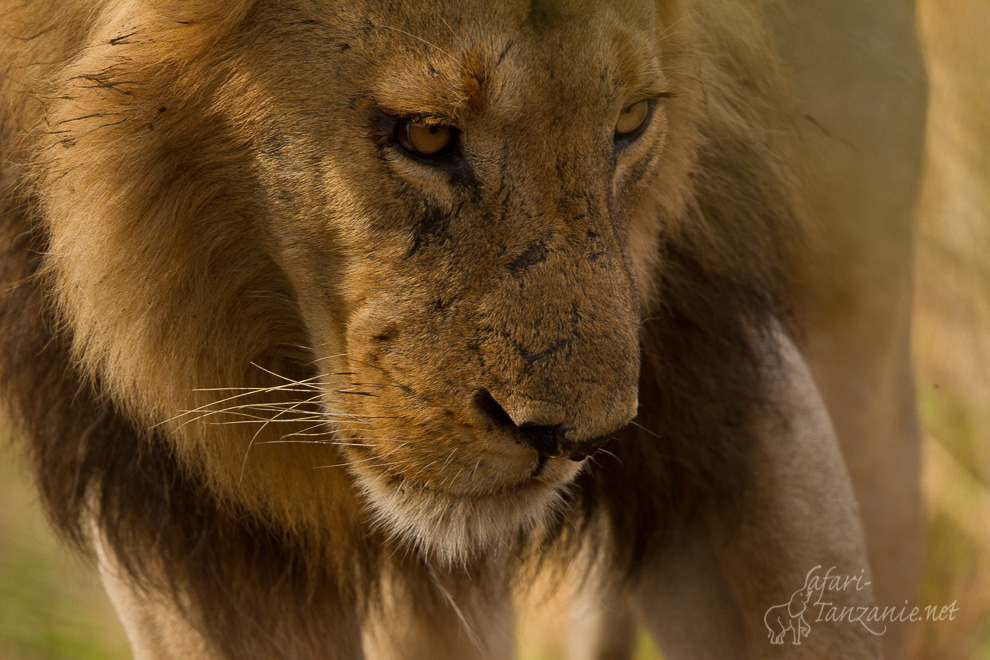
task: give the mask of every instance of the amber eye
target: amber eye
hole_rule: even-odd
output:
[[[458,131],[452,126],[443,124],[402,121],[396,125],[395,138],[401,147],[411,154],[423,158],[439,158],[447,155],[452,151]]]
[[[622,110],[616,123],[615,130],[615,138],[629,140],[635,137],[645,126],[649,117],[650,111],[650,103],[647,99],[633,104]]]

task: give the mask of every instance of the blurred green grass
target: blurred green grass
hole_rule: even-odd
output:
[[[0,461],[0,658],[8,660],[111,660],[131,657],[126,640],[92,567],[75,557],[55,540],[43,517],[37,498],[11,447],[5,446],[0,451],[4,460]],[[0,442],[6,443],[6,432]]]
[[[919,8],[932,82],[933,110],[929,130],[928,166],[920,204],[915,341],[919,405],[925,440],[923,457],[928,539],[920,604],[959,602],[957,621],[926,624],[918,630],[915,658],[990,658],[990,315],[990,103],[990,63],[984,36],[990,32],[990,5],[984,0],[921,0]],[[7,429],[0,429],[0,660],[116,660],[130,657],[126,641],[92,568],[73,557],[54,540],[43,519],[37,500],[12,450],[6,443]],[[559,638],[533,639],[520,653],[521,660],[564,660]],[[658,659],[647,639],[641,635],[635,660]]]

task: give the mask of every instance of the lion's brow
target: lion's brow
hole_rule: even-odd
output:
[[[381,95],[380,102],[384,108],[399,116],[429,116],[447,119],[455,122],[466,114],[475,113],[483,109],[488,102],[488,92],[492,75],[502,62],[513,43],[509,42],[505,44],[480,44],[456,53],[446,51],[434,52],[433,57],[419,65],[414,65],[403,75],[392,76],[380,89]]]

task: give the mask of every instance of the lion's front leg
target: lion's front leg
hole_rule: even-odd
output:
[[[636,620],[630,609],[626,587],[611,574],[592,571],[586,574],[575,574],[572,578],[573,587],[569,602],[567,642],[569,660],[625,660],[633,657],[636,643]]]
[[[642,620],[669,658],[824,658],[880,658],[879,638],[858,620],[873,602],[868,563],[857,508],[830,421],[804,363],[788,339],[782,336],[780,360],[772,359],[771,405],[761,421],[752,464],[753,480],[735,511],[705,510],[648,562],[634,600]],[[786,613],[797,637],[803,616],[807,637],[797,643],[771,645],[764,617],[773,608]],[[806,587],[805,597],[792,600],[794,593]]]
[[[100,569],[104,587],[120,618],[136,660],[210,660],[219,656],[217,651],[203,638],[192,624],[180,614],[175,605],[165,595],[139,589],[123,577],[114,566],[101,558]]]
[[[340,617],[327,616],[327,610],[322,610],[318,619],[302,622],[285,613],[277,595],[271,594],[258,603],[237,603],[231,598],[208,602],[176,601],[177,595],[163,585],[168,582],[163,573],[147,574],[147,583],[139,583],[129,576],[94,524],[92,535],[103,585],[122,623],[136,660],[268,660],[278,657],[296,660],[365,660],[354,603],[338,603]],[[214,625],[205,625],[197,618],[209,609]],[[256,604],[265,616],[251,615]],[[218,580],[238,579],[227,575],[217,575]],[[313,629],[319,630],[319,636],[306,635]],[[223,620],[227,625],[216,625]]]
[[[400,557],[392,557],[393,564],[384,571],[379,595],[370,605],[363,631],[365,655],[370,660],[507,660],[512,657],[514,646],[511,582],[507,567],[497,560],[478,568],[455,568],[445,571],[437,567],[430,567],[415,556]]]

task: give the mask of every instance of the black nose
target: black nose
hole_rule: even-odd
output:
[[[579,461],[594,453],[612,438],[613,434],[577,441],[567,437],[573,434],[573,430],[561,423],[542,424],[537,421],[527,421],[517,424],[510,415],[487,390],[480,390],[475,397],[475,406],[493,427],[512,432],[517,442],[533,449],[545,457],[564,457]]]
[[[573,441],[568,439],[567,434],[568,428],[562,425],[550,426],[524,425],[518,428],[519,436],[524,444],[534,449],[543,456],[550,457],[565,457],[575,461],[581,461],[595,452],[611,439],[611,435],[580,441]]]

